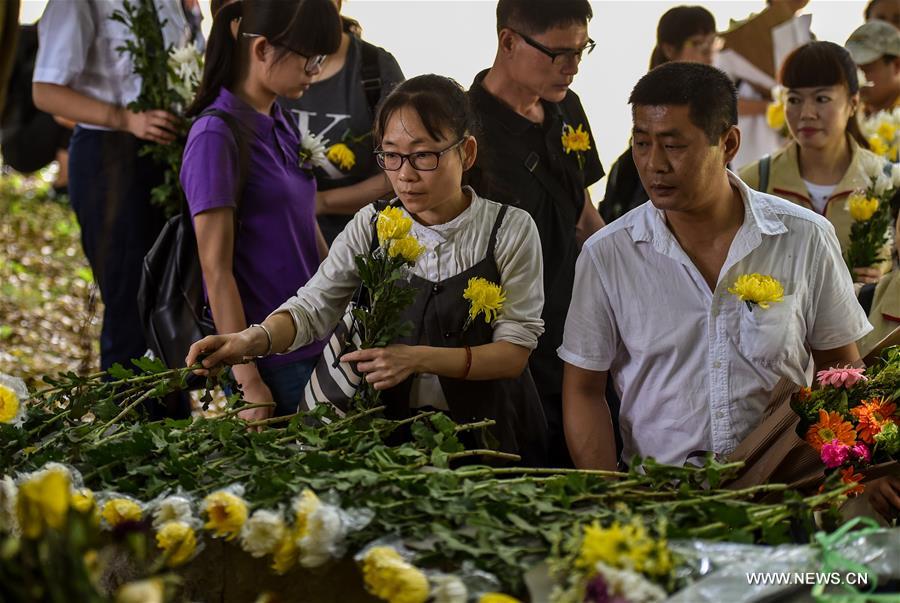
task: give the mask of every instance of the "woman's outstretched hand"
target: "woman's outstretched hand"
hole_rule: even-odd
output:
[[[404,382],[412,373],[419,372],[418,366],[419,355],[414,347],[396,344],[381,348],[373,348],[355,351],[341,356],[341,362],[357,362],[357,371],[365,374],[366,380],[377,390],[385,390]]]
[[[190,348],[185,361],[187,366],[191,366],[200,361],[204,369],[196,369],[193,373],[204,376],[209,375],[210,370],[219,368],[223,365],[232,365],[245,363],[249,360],[266,352],[268,346],[268,342],[265,332],[259,328],[249,328],[236,333],[208,336],[194,343]]]

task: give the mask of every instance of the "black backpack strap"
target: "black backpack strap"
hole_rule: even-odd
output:
[[[208,108],[198,115],[198,117],[211,116],[217,117],[226,123],[238,147],[239,172],[235,192],[235,220],[237,221],[241,205],[249,168],[249,150],[244,126],[232,115],[222,110],[213,108]]]
[[[361,82],[368,106],[373,119],[373,121],[376,114],[376,110],[381,94],[383,86],[379,61],[379,53],[377,47],[365,41],[360,40],[361,54]]]
[[[759,181],[757,190],[764,193],[767,191],[770,179],[771,161],[771,154],[767,154],[761,158],[758,165],[759,171]]]
[[[402,205],[398,198],[394,201],[388,200],[377,200],[372,203],[375,210],[375,212],[370,222],[372,227],[372,237],[369,252],[372,253],[379,247],[379,244],[376,225],[378,214],[388,207],[401,207]]]
[[[509,206],[503,203],[500,208],[491,232],[488,244],[487,257],[494,257],[496,241],[498,232]]]

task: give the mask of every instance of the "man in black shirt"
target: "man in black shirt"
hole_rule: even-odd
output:
[[[585,113],[577,95],[569,89],[584,54],[595,47],[586,30],[593,13],[588,0],[499,0],[497,10],[498,48],[493,67],[478,74],[469,91],[470,100],[480,122],[478,159],[469,174],[469,182],[481,196],[527,210],[538,226],[543,251],[545,304],[543,314],[546,329],[529,363],[540,394],[550,430],[551,461],[560,467],[569,465],[561,418],[562,361],[557,357],[573,286],[575,261],[581,244],[604,224],[586,189],[604,175]]]

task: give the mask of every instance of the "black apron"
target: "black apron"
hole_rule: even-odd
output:
[[[453,421],[460,423],[491,419],[497,422],[489,431],[497,439],[499,450],[521,455],[523,465],[545,466],[547,459],[547,427],[540,400],[528,366],[518,378],[483,381],[469,381],[441,376],[439,380]],[[439,347],[475,347],[493,342],[493,327],[478,316],[463,332],[470,304],[462,297],[470,278],[481,277],[496,284],[502,282],[494,255],[497,233],[509,206],[502,205],[491,232],[485,257],[469,269],[447,279],[435,283],[414,275],[410,276],[410,285],[418,290],[414,301],[401,316],[413,324],[412,334],[395,343]],[[409,401],[413,377],[381,394],[387,409],[386,415],[393,418],[409,417],[410,413]],[[466,441],[467,446],[490,447],[485,441]]]

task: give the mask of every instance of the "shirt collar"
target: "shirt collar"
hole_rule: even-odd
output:
[[[459,231],[468,225],[474,214],[484,202],[470,186],[464,186],[463,190],[469,193],[471,197],[471,201],[468,207],[457,216],[448,222],[431,226],[427,226],[413,220],[413,233],[420,242],[427,247],[433,248],[451,239]],[[403,212],[409,215],[404,207]]]
[[[769,198],[750,188],[736,175],[731,170],[726,170],[731,184],[737,188],[745,207],[744,222],[741,229],[752,236],[759,235],[767,235],[771,236],[786,233],[788,229],[777,213]],[[635,242],[640,241],[649,242],[666,240],[673,237],[666,223],[665,212],[655,207],[651,202],[647,202],[631,229],[631,237]]]
[[[278,103],[274,103],[271,117],[257,111],[246,102],[223,86],[216,101],[216,105],[235,116],[241,123],[260,137],[264,137],[273,130],[276,121],[284,125],[285,117]]]
[[[778,157],[773,156],[773,171],[777,183],[773,190],[777,188],[777,192],[789,193],[806,200],[810,202],[810,195],[806,185],[799,171],[799,146],[795,141],[791,141],[780,153],[782,159],[777,167],[774,164]],[[863,156],[860,146],[853,137],[848,135],[848,139],[851,156],[851,162],[840,181],[836,184],[829,198],[830,199],[853,192],[860,185],[861,179],[866,177],[862,165]]]

